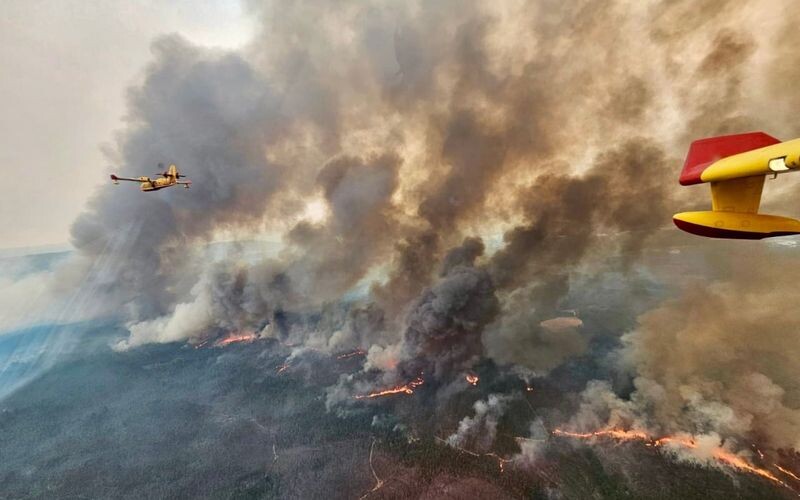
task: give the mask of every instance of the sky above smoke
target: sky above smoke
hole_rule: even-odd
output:
[[[0,170],[5,178],[25,179],[14,190],[6,192],[0,201],[0,248],[19,247],[68,243],[70,222],[79,214],[92,191],[107,180],[105,170],[112,162],[102,151],[112,142],[126,112],[125,88],[140,80],[142,69],[151,57],[150,45],[153,38],[166,33],[179,32],[202,45],[228,47],[242,46],[252,34],[254,25],[246,15],[244,7],[234,0],[201,3],[186,1],[164,3],[147,0],[128,5],[92,0],[42,1],[11,0],[0,4],[0,63],[4,69],[0,76],[0,103],[4,111],[0,117]]]
[[[367,350],[365,371],[342,379],[329,393],[329,406],[341,404],[354,393],[423,377],[444,399],[463,383],[463,374],[484,359],[540,377],[581,356],[594,356],[592,333],[576,320],[551,321],[575,306],[613,301],[613,321],[605,325],[617,347],[604,361],[633,383],[630,399],[620,399],[609,381],[589,385],[571,425],[579,427],[624,423],[657,432],[687,432],[758,440],[774,448],[798,446],[800,420],[792,337],[798,320],[782,308],[792,302],[792,259],[764,243],[703,242],[671,227],[670,214],[708,204],[706,188],[678,188],[677,177],[688,142],[695,138],[760,129],[786,140],[800,133],[791,112],[798,95],[791,77],[796,67],[788,36],[798,20],[767,1],[540,2],[273,2],[245,4],[258,29],[242,49],[209,48],[177,33],[156,37],[140,80],[128,89],[124,124],[105,154],[118,175],[139,176],[159,162],[176,162],[193,180],[192,189],[143,194],[131,186],[97,188],[70,227],[75,256],[45,277],[9,284],[4,315],[33,287],[57,296],[75,288],[95,297],[88,315],[118,314],[130,333],[114,347],[125,350],[150,342],[200,342],[242,330],[325,351],[350,348]],[[254,259],[232,252],[211,262],[203,247],[223,233],[245,238],[266,233],[280,235],[282,251]],[[451,440],[466,443],[477,427],[490,436],[507,403],[504,395],[478,403]],[[766,207],[786,213],[792,189],[768,187]],[[663,255],[687,255],[679,270],[663,265]],[[661,285],[661,297],[641,283]]]

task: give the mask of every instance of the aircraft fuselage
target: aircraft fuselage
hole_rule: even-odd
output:
[[[168,187],[175,185],[177,182],[175,178],[169,177],[163,177],[144,181],[140,184],[140,188],[143,192],[156,191]]]

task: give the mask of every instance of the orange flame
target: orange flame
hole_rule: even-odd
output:
[[[775,463],[775,467],[780,471],[787,475],[793,479],[800,482],[800,477],[797,476],[797,475],[790,471],[776,464]]]
[[[586,433],[577,433],[557,429],[553,430],[553,435],[582,439],[591,439],[605,437],[621,441],[637,441],[644,442],[645,446],[656,447],[672,444],[688,448],[698,448],[694,438],[683,436],[667,436],[659,438],[654,438],[642,431],[616,429],[612,428]],[[718,462],[732,468],[757,475],[788,488],[788,486],[771,472],[767,470],[748,463],[745,459],[727,450],[718,447],[712,451],[713,458]]]
[[[290,364],[288,363],[283,363],[276,368],[276,373],[280,374],[287,370],[290,366]]]
[[[578,433],[555,429],[553,432],[554,435],[563,436],[581,439],[589,439],[601,437],[608,437],[614,439],[625,441],[635,440],[652,441],[646,433],[639,431],[628,431],[617,429],[609,429],[586,433]]]
[[[219,347],[223,347],[229,345],[233,343],[244,342],[251,342],[257,338],[255,333],[249,332],[244,332],[240,333],[231,333],[228,337],[218,340],[215,345]]]
[[[715,459],[732,467],[758,475],[776,483],[788,487],[787,485],[770,472],[764,469],[759,468],[752,465],[739,456],[725,450],[718,448],[714,450],[713,455]]]
[[[505,464],[513,461],[510,459],[504,458],[500,456],[493,452],[489,452],[491,453],[485,453],[484,456],[492,457],[493,458],[497,460],[499,468],[500,473],[503,473],[505,469]]]
[[[403,393],[408,394],[413,394],[415,388],[423,384],[424,380],[420,377],[416,377],[415,379],[405,384],[391,388],[362,395],[357,395],[353,397],[356,399],[370,399],[390,395]]]
[[[344,359],[348,359],[357,356],[365,355],[368,353],[364,350],[359,348],[351,352],[342,354],[337,356],[337,359],[341,360]]]
[[[653,441],[653,446],[659,447],[665,445],[673,444],[681,446],[688,448],[696,448],[697,445],[693,439],[689,437],[677,436],[666,436]]]
[[[471,373],[467,373],[465,377],[467,382],[473,386],[477,386],[479,381],[479,377],[476,375]]]

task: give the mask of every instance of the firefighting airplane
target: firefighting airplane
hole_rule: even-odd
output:
[[[152,179],[146,176],[135,178],[118,177],[117,175],[111,173],[110,177],[114,184],[119,184],[119,181],[126,181],[139,182],[141,191],[154,191],[177,185],[182,185],[188,189],[191,184],[191,180],[181,181],[178,179],[186,177],[178,172],[176,165],[171,164],[167,170],[158,174],[160,177]],[[163,168],[164,164],[159,164],[159,168]]]
[[[714,238],[755,239],[800,234],[800,221],[785,217],[758,213],[764,181],[767,175],[774,176],[800,168],[800,139],[783,142],[762,132],[748,133],[708,138],[695,141],[691,144],[679,181],[682,186],[710,182],[712,211],[681,212],[673,216],[674,224],[682,230],[697,235]]]

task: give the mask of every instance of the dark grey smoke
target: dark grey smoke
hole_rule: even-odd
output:
[[[491,277],[485,269],[474,267],[471,262],[482,249],[482,244],[479,240],[467,239],[462,246],[451,251],[444,261],[453,267],[444,268],[442,278],[420,296],[412,305],[406,320],[403,341],[403,357],[407,359],[400,367],[401,374],[414,376],[422,373],[437,380],[446,380],[478,361],[482,353],[481,336],[484,326],[493,320],[498,311],[499,304]],[[455,257],[459,255],[463,259],[466,253],[470,257],[463,264],[452,266]]]
[[[770,16],[779,9],[772,2],[680,1],[646,4],[543,1],[531,3],[445,1],[432,3],[355,2],[334,5],[319,1],[249,5],[262,31],[246,49],[234,52],[205,49],[173,35],[157,40],[144,80],[130,90],[129,116],[111,156],[118,174],[144,175],[159,162],[175,162],[194,180],[193,189],[143,194],[131,186],[102,188],[73,227],[74,244],[90,272],[61,282],[60,287],[91,286],[107,311],[120,311],[131,335],[118,346],[128,348],[151,342],[199,341],[244,330],[327,352],[358,347],[369,351],[363,372],[330,389],[341,402],[358,392],[424,374],[430,381],[446,385],[489,358],[496,368],[543,374],[569,363],[602,362],[597,345],[613,350],[643,305],[681,289],[689,258],[675,269],[665,265],[667,251],[684,252],[691,240],[670,228],[670,214],[706,202],[707,191],[677,188],[676,177],[689,139],[756,128],[787,138],[796,132],[789,104],[798,102],[793,82],[797,56],[790,42],[796,15]],[[266,235],[283,240],[282,252],[273,258],[245,259],[234,253],[213,263],[203,256],[203,245],[226,236]],[[586,325],[561,320],[578,296],[588,308]],[[624,283],[615,296],[619,310],[598,312],[608,282]],[[721,247],[705,242],[692,244],[711,260]],[[645,350],[652,345],[631,332],[625,342]],[[652,371],[650,355],[641,355],[638,369]],[[663,280],[659,291],[630,285]],[[631,366],[616,366],[620,380]],[[681,389],[665,384],[671,398]],[[646,333],[663,328],[647,324]]]

